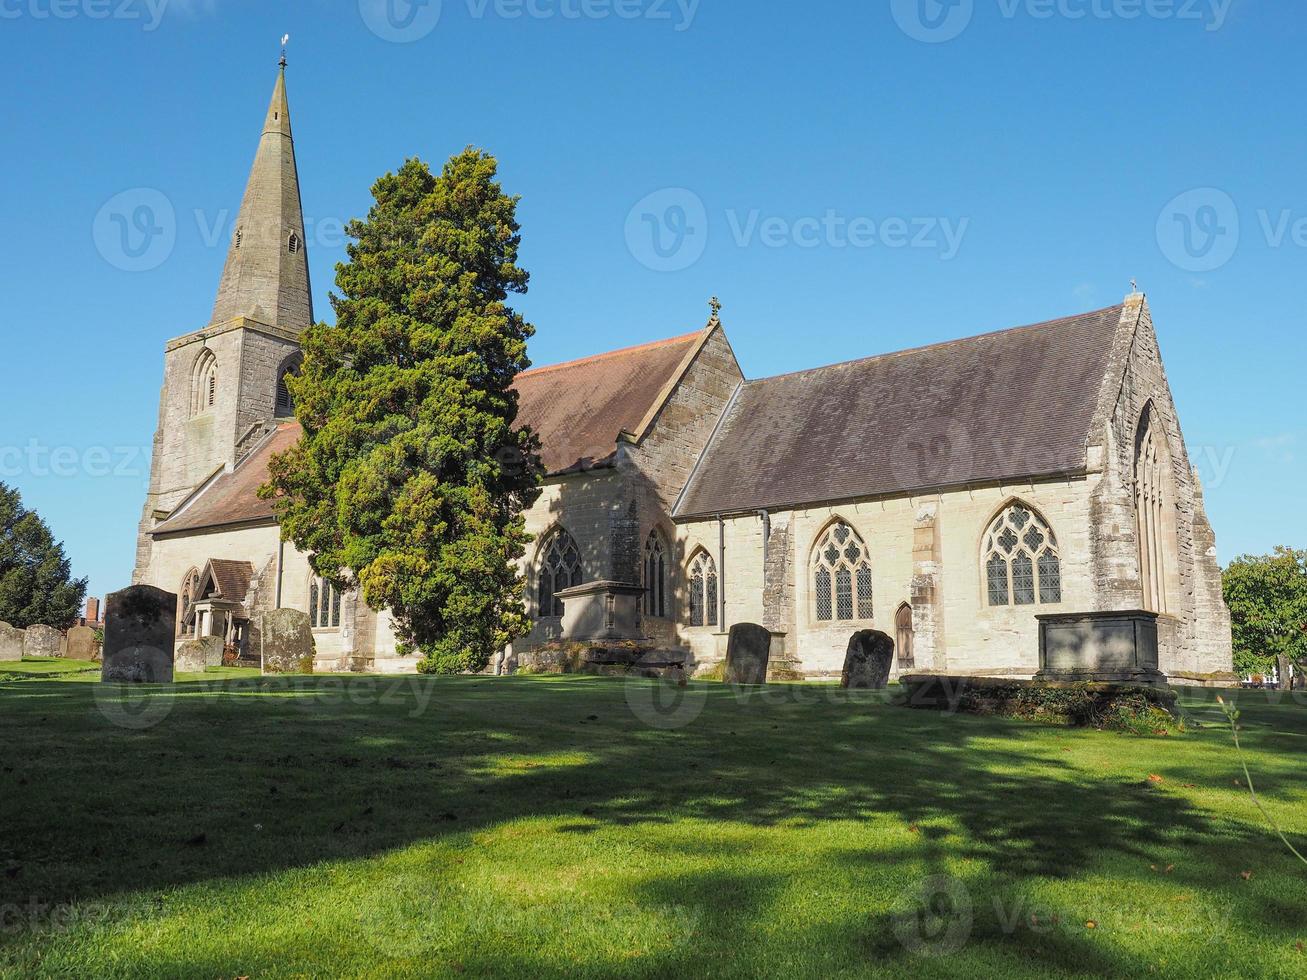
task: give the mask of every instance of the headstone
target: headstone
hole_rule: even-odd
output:
[[[209,667],[222,666],[225,647],[223,638],[216,636],[208,636],[184,641],[177,646],[174,664],[174,670],[179,673],[202,673]]]
[[[868,689],[879,690],[887,687],[894,655],[894,643],[886,633],[873,630],[863,630],[852,635],[847,648],[841,679],[841,687],[851,689]]]
[[[7,623],[0,621],[0,662],[13,662],[22,660],[25,631],[18,629]]]
[[[728,640],[724,679],[728,684],[760,685],[766,683],[767,670],[770,657],[771,633],[765,627],[751,623],[741,623],[731,627]]]
[[[102,681],[137,683],[172,683],[174,676],[174,653],[177,607],[177,595],[149,586],[135,586],[107,596],[105,611],[104,643],[102,658]]]
[[[265,614],[262,619],[261,656],[263,674],[312,674],[315,654],[315,643],[308,614],[294,609],[277,609]]]
[[[97,639],[95,630],[86,626],[78,626],[69,630],[66,639],[66,658],[83,661],[93,661],[99,658],[99,643]]]
[[[23,653],[25,657],[34,658],[59,658],[62,639],[62,633],[53,627],[42,625],[33,625],[26,630]]]

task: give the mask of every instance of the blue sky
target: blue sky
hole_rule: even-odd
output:
[[[1301,487],[1307,477],[1307,431],[1302,408],[1307,297],[1307,131],[1303,119],[1307,10],[1266,0],[810,0],[446,0],[411,8],[406,0],[0,0],[0,63],[5,79],[2,268],[0,474],[46,517],[97,594],[128,583],[156,416],[164,340],[205,325],[276,69],[280,34],[291,33],[288,75],[318,316],[326,316],[343,221],[367,210],[371,181],[413,154],[437,163],[471,143],[498,155],[505,189],[522,196],[523,262],[534,278],[521,307],[539,329],[531,354],[538,365],[699,328],[714,293],[747,376],[759,377],[1119,303],[1134,276],[1149,295],[1191,455],[1204,480],[1222,560],[1282,543],[1307,546]],[[112,214],[135,214],[143,201],[165,220],[147,248],[124,252]]]

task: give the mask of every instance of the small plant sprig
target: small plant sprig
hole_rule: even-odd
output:
[[[1295,848],[1263,805],[1256,794],[1251,777],[1239,740],[1239,732],[1238,720],[1241,714],[1233,705],[1227,704],[1219,694],[1216,699],[1226,717],[1229,721],[1237,754],[1245,775],[1245,779],[1253,802],[1292,854],[1300,861],[1307,865],[1307,859]]]

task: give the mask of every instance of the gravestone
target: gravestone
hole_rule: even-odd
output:
[[[261,654],[262,674],[312,674],[315,654],[315,643],[308,614],[291,609],[276,609],[264,615],[262,621]]]
[[[765,627],[751,623],[741,623],[730,627],[724,677],[725,682],[731,684],[758,685],[765,684],[770,656],[771,634]]]
[[[86,626],[78,626],[69,630],[66,639],[66,651],[65,656],[69,659],[83,661],[93,661],[99,658],[99,643],[94,629]]]
[[[35,625],[28,628],[25,635],[23,653],[25,657],[34,658],[56,658],[60,656],[63,635],[59,630],[43,625]]]
[[[841,687],[848,689],[866,689],[879,690],[887,687],[894,655],[894,643],[886,633],[873,630],[863,630],[852,635],[847,648],[841,679]]]
[[[0,662],[13,662],[22,660],[25,632],[4,622],[0,622]]]
[[[225,647],[223,638],[216,636],[209,636],[184,641],[177,646],[173,670],[180,673],[202,673],[209,667],[222,666]]]
[[[102,682],[171,683],[174,677],[174,656],[177,604],[177,595],[149,586],[135,586],[107,596],[102,659]]]

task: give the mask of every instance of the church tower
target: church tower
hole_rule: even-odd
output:
[[[300,334],[314,321],[304,226],[285,75],[286,62],[283,56],[232,236],[208,326],[167,342],[158,424],[153,443],[150,487],[140,524],[134,582],[147,581],[151,557],[150,532],[214,477],[233,467],[273,429],[274,419],[294,414],[283,378],[298,367]]]

